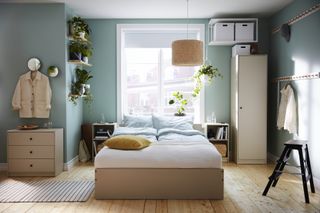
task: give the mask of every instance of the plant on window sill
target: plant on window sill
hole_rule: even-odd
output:
[[[170,105],[175,104],[177,107],[177,113],[174,114],[177,116],[183,116],[185,115],[184,110],[185,112],[185,107],[188,103],[188,100],[185,98],[184,98],[182,93],[178,91],[172,93],[173,98],[169,100],[169,102]]]

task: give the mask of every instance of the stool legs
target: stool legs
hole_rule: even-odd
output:
[[[309,203],[309,198],[307,182],[310,181],[310,186],[312,194],[313,193],[315,193],[315,189],[313,179],[308,148],[307,144],[305,144],[305,148],[303,148],[303,144],[299,143],[289,142],[290,143],[286,143],[283,151],[278,161],[272,174],[269,178],[268,184],[266,186],[263,192],[263,195],[266,196],[271,186],[275,187],[280,177],[283,172],[283,170],[286,165],[288,160],[293,149],[298,151],[299,157],[300,167],[301,171],[301,175],[303,186],[305,201],[307,203]],[[303,153],[303,149],[305,152],[305,157],[304,159]]]
[[[284,162],[284,157],[287,156],[288,156],[287,153],[289,151],[288,147],[285,147],[281,155],[279,160],[278,160],[275,168],[272,174],[269,178],[268,184],[266,186],[264,190],[263,195],[266,196],[272,183],[278,179],[281,174],[281,171],[279,174],[279,170],[281,167],[283,171],[284,165],[285,167],[286,162]],[[273,183],[276,184],[276,183],[277,182]]]
[[[285,155],[285,156],[282,160],[280,167],[278,171],[278,175],[276,176],[274,181],[272,185],[274,187],[276,186],[281,174],[282,174],[284,168],[290,156],[292,149],[288,148],[287,149]]]
[[[315,189],[314,185],[312,172],[310,160],[308,149],[307,143],[306,145],[305,151],[306,157],[307,167],[308,173],[310,180],[310,184],[311,192],[314,193],[315,193]]]
[[[309,203],[309,197],[308,193],[307,182],[305,168],[303,154],[302,149],[300,149],[298,151],[299,153],[299,157],[301,170],[301,174],[303,185],[305,200],[306,203]]]

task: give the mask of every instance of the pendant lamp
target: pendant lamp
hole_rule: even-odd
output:
[[[181,40],[177,40],[172,43],[172,65],[181,66],[198,66],[203,64],[203,42],[199,40],[189,39],[188,38],[188,22],[187,24],[187,39]],[[187,0],[187,19],[189,19],[189,10],[188,6],[189,0]]]

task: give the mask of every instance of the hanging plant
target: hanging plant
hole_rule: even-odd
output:
[[[200,93],[201,90],[203,86],[203,81],[205,81],[205,80],[210,83],[212,82],[214,78],[221,77],[221,78],[223,77],[222,75],[217,68],[215,68],[211,65],[209,65],[205,64],[201,66],[199,70],[194,73],[193,77],[192,77],[195,83],[195,86],[193,90],[192,95],[193,97],[197,97]]]

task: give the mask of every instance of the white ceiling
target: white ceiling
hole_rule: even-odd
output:
[[[61,2],[65,3],[74,10],[76,14],[86,18],[129,18],[168,18],[172,19],[177,18],[187,18],[187,0],[0,0],[0,2],[34,3],[44,3]],[[189,18],[206,18],[228,16],[238,15],[259,17],[263,16],[267,16],[278,11],[293,1],[294,0],[189,0]]]

